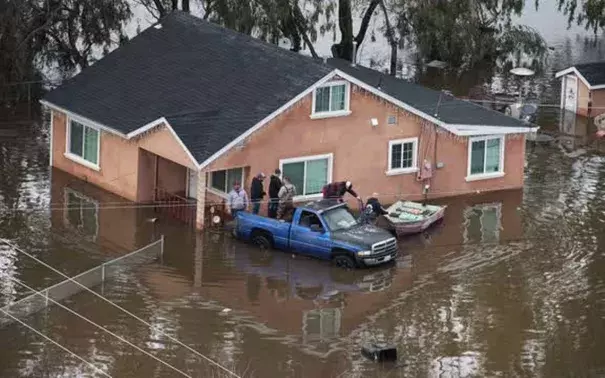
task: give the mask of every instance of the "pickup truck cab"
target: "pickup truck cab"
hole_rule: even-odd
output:
[[[345,204],[323,200],[308,203],[295,209],[291,222],[269,218],[246,212],[239,212],[236,217],[233,231],[234,236],[242,240],[249,241],[262,247],[279,249],[326,260],[332,260],[338,267],[349,268],[378,265],[390,262],[396,258],[398,253],[397,241],[389,232],[370,224],[364,224],[358,221]]]

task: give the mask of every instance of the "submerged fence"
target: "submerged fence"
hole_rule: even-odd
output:
[[[47,307],[53,300],[58,302],[76,294],[88,288],[94,288],[134,267],[154,262],[161,258],[163,254],[164,244],[164,238],[162,235],[160,239],[142,248],[102,264],[89,270],[44,289],[40,290],[17,301],[6,305],[2,310],[20,319],[36,313]],[[0,315],[0,327],[13,322],[11,318]]]

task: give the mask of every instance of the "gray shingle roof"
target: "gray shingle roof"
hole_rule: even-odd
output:
[[[45,96],[44,100],[126,134],[162,117],[166,118],[195,158],[201,163],[234,139],[332,71],[331,67],[314,60],[236,32],[207,22],[183,12],[175,12],[163,19],[161,28],[151,27]]]
[[[588,63],[573,65],[589,83],[591,86],[604,85],[605,83],[605,62],[591,62],[593,63]]]
[[[381,91],[426,114],[449,124],[481,126],[524,127],[528,127],[528,124],[499,112],[488,109],[472,102],[461,100],[448,96],[442,96],[438,111],[438,116],[435,115],[441,92],[434,90],[358,65],[352,67],[349,61],[338,59],[329,59],[328,64],[365,83],[376,88],[380,86]]]

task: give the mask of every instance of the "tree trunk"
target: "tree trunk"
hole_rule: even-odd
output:
[[[185,12],[190,13],[190,1],[188,0],[182,0],[182,10]]]
[[[362,19],[362,23],[361,23],[359,31],[355,39],[359,47],[363,41],[367,32],[368,27],[372,16],[376,8],[382,1],[380,0],[372,0],[369,5]],[[385,11],[386,13],[386,6]]]
[[[362,19],[362,22],[357,36],[353,36],[352,17],[352,8],[350,0],[339,0],[339,8],[338,12],[339,20],[339,27],[341,34],[341,41],[337,44],[332,45],[332,54],[334,57],[352,61],[353,59],[353,41],[357,42],[358,49],[364,39],[371,19],[374,12],[380,1],[381,0],[372,0],[369,5]]]
[[[172,11],[177,10],[178,10],[178,0],[172,0]]]
[[[160,19],[166,16],[166,10],[163,3],[162,4],[162,0],[153,0],[154,2],[154,4],[158,11]]]
[[[299,33],[302,38],[304,42],[308,47],[311,54],[314,58],[320,58],[315,50],[313,45],[307,34],[307,21],[304,16],[299,6],[298,2],[295,2],[292,10],[294,21],[298,29]]]
[[[397,66],[397,62],[398,44],[395,38],[395,35],[391,24],[388,15],[388,11],[385,4],[384,0],[380,0],[380,5],[384,15],[385,19],[386,29],[386,33],[389,44],[391,48],[390,66],[390,70],[389,72],[391,76],[396,76]]]

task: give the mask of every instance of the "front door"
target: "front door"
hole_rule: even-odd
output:
[[[578,92],[578,88],[577,77],[574,75],[567,75],[564,79],[562,85],[562,91],[561,95],[562,97],[563,109],[575,113],[577,108],[577,103],[578,99],[577,96]]]

